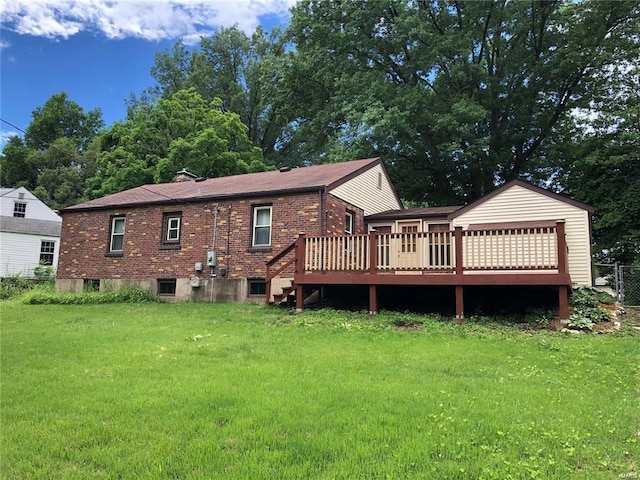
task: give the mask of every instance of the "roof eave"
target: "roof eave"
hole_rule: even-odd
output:
[[[103,210],[111,210],[125,208],[136,208],[148,206],[163,205],[169,205],[197,203],[214,200],[230,200],[240,198],[247,198],[263,196],[271,196],[311,192],[316,192],[321,189],[326,188],[322,185],[291,189],[283,189],[266,192],[262,191],[250,192],[239,194],[230,194],[210,195],[194,197],[188,197],[180,199],[165,199],[149,201],[123,203],[82,207],[68,207],[60,211],[61,214],[70,213]]]
[[[573,199],[531,184],[521,180],[516,179],[509,182],[469,204],[448,215],[448,220],[452,220],[498,195],[510,188],[514,186],[518,186],[543,195],[555,200],[563,202],[586,211],[592,214],[596,210],[592,206]]]

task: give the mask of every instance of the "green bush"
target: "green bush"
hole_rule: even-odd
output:
[[[602,304],[610,304],[614,302],[613,297],[605,293],[591,288],[583,287],[574,290],[571,299],[574,310],[574,313],[570,316],[568,326],[571,328],[582,330],[592,330],[597,323],[611,321],[612,317],[610,313],[599,305]]]
[[[79,293],[57,293],[51,289],[45,288],[34,288],[24,294],[21,299],[21,303],[26,304],[59,304],[70,305],[93,304],[124,303],[142,303],[157,302],[160,300],[148,291],[134,288],[127,288],[111,292],[101,292],[91,291]]]

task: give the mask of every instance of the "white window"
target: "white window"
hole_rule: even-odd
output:
[[[164,219],[164,243],[179,243],[180,239],[181,213],[171,213],[169,214],[165,214]]]
[[[41,240],[41,248],[40,253],[39,260],[42,264],[51,266],[52,264],[53,266],[55,247],[55,241],[51,241]]]
[[[352,235],[353,233],[353,219],[354,217],[352,212],[347,211],[345,214],[344,230],[346,235]]]
[[[260,206],[258,207],[254,207],[253,218],[253,233],[252,246],[269,246],[271,243],[271,230],[272,206]]]
[[[14,206],[13,217],[25,218],[26,214],[26,203],[24,202],[14,202]]]
[[[110,252],[119,252],[123,251],[124,240],[125,224],[125,217],[113,217],[111,227]]]

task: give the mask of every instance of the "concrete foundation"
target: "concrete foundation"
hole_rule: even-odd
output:
[[[100,279],[100,291],[114,291],[124,288],[131,287],[146,290],[168,302],[184,302],[188,301],[196,302],[231,303],[265,303],[265,295],[248,295],[249,289],[248,280],[244,278],[198,277],[176,279],[175,295],[163,294],[158,295],[158,282],[154,279]],[[84,289],[84,279],[56,279],[56,291],[63,293],[81,293]]]

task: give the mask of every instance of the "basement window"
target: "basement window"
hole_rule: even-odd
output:
[[[248,291],[249,296],[262,296],[266,295],[266,284],[265,280],[261,279],[252,279],[254,280],[249,280],[248,285],[249,293]]]
[[[98,279],[84,279],[83,284],[83,290],[87,292],[98,292],[100,289],[100,280]]]
[[[158,295],[175,295],[176,291],[176,279],[158,279]]]

